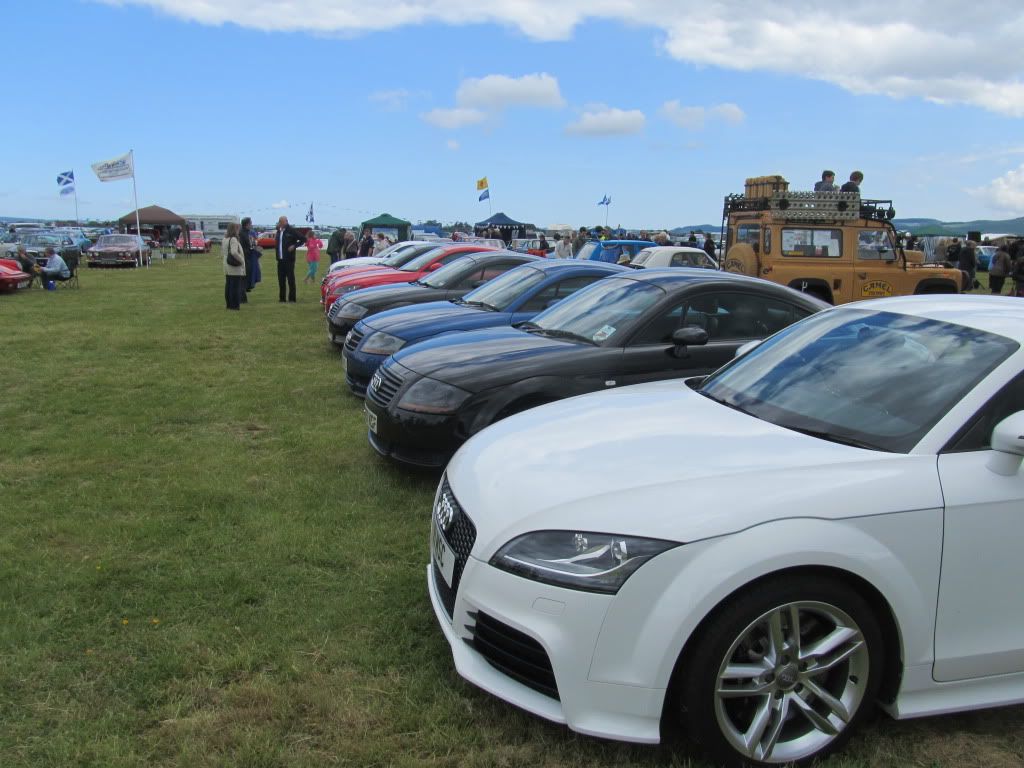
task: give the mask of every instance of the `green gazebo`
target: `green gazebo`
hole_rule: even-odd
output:
[[[387,213],[384,213],[376,217],[362,222],[361,227],[361,235],[365,235],[369,231],[372,235],[378,231],[383,231],[387,234],[391,231],[396,232],[398,241],[410,240],[411,223],[407,221],[394,217]]]

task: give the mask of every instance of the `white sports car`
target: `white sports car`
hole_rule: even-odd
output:
[[[876,701],[893,717],[902,718],[1024,702],[1024,351],[1024,302],[1010,297],[920,296],[861,302],[824,311],[784,330],[705,379],[644,384],[566,400],[505,419],[469,440],[446,469],[433,506],[427,579],[430,598],[461,675],[499,698],[580,732],[606,738],[652,743],[683,734],[722,764],[761,765],[812,760],[839,746]]]

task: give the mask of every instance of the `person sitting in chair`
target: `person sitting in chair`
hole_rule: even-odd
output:
[[[36,267],[37,273],[42,281],[56,280],[63,281],[70,279],[71,275],[71,270],[61,256],[57,254],[53,247],[47,247],[45,253],[46,259],[46,265],[42,267]]]

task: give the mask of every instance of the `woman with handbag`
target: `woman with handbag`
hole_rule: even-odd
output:
[[[227,310],[239,310],[244,288],[244,279],[246,274],[243,248],[239,239],[239,225],[231,222],[228,226],[222,247],[225,278],[225,301]]]

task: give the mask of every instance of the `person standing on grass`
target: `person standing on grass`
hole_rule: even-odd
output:
[[[280,216],[277,226],[276,255],[279,289],[279,302],[284,303],[286,299],[286,284],[288,289],[287,302],[296,302],[296,284],[295,271],[296,249],[304,240],[295,228],[290,225],[286,216]]]
[[[304,283],[311,283],[315,280],[318,268],[320,257],[321,242],[311,230],[307,237],[306,243],[307,253],[306,259],[307,265],[307,273],[304,279]]]
[[[244,282],[246,274],[245,255],[239,236],[239,225],[231,222],[228,226],[222,248],[225,279],[225,301],[227,310],[239,310],[244,292]]]
[[[251,217],[246,217],[241,220],[241,226],[239,234],[239,239],[245,254],[246,281],[245,292],[250,292],[261,279],[259,264],[261,250],[256,242],[255,235],[252,230]]]
[[[346,231],[343,242],[343,254],[342,258],[348,259],[357,257],[359,248],[359,242],[354,231]]]
[[[348,231],[344,228],[337,228],[331,235],[328,241],[326,251],[329,258],[329,263],[332,265],[344,257],[344,242]]]
[[[992,258],[989,270],[989,282],[992,295],[1001,295],[1006,278],[1011,273],[1011,261],[1009,253],[1004,245],[999,247]]]
[[[364,234],[359,243],[358,254],[359,257],[364,257],[369,256],[371,251],[373,248],[373,238],[371,233],[368,229]]]

